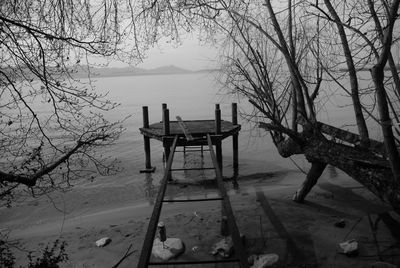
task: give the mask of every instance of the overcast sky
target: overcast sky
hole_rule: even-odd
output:
[[[218,49],[217,47],[205,46],[201,46],[196,38],[192,38],[183,40],[183,45],[176,47],[170,44],[164,42],[146,52],[148,58],[136,67],[145,68],[154,68],[167,65],[175,65],[175,66],[191,70],[195,70],[207,68],[212,68],[216,67],[216,61]]]

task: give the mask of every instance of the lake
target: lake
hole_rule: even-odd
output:
[[[247,100],[239,100],[231,95],[226,95],[214,78],[215,74],[199,73],[195,74],[173,75],[138,76],[107,77],[95,79],[94,83],[99,91],[109,90],[109,98],[122,104],[105,116],[111,121],[120,120],[131,115],[124,123],[126,130],[116,144],[111,147],[107,148],[107,152],[113,155],[120,160],[123,170],[119,175],[106,178],[100,178],[98,182],[105,183],[130,183],[136,180],[141,184],[146,176],[138,172],[144,168],[144,156],[143,137],[138,129],[143,125],[142,116],[142,106],[148,106],[150,123],[159,122],[162,118],[161,107],[162,103],[167,103],[170,111],[170,119],[174,120],[178,115],[184,119],[214,119],[215,104],[219,103],[221,107],[222,119],[231,121],[231,102],[237,102],[239,113],[244,113],[252,108]],[[280,157],[272,142],[268,133],[239,116],[239,122],[242,126],[239,136],[239,175],[246,175],[256,173],[295,169],[296,168],[289,159],[284,159]],[[156,140],[151,140],[152,165],[157,168],[153,177],[159,179],[163,176],[162,143]],[[230,137],[223,141],[223,163],[224,175],[232,176],[232,141]],[[183,167],[183,156],[178,154],[173,165]],[[207,153],[204,158],[209,158]]]
[[[170,113],[170,119],[174,120],[179,114],[184,120],[197,119],[214,119],[215,104],[220,103],[222,112],[222,118],[231,121],[231,102],[238,102],[239,113],[245,114],[252,109],[247,99],[239,99],[232,95],[228,95],[217,82],[213,73],[197,73],[195,74],[107,77],[95,79],[94,83],[99,91],[109,91],[109,98],[122,104],[114,110],[107,113],[106,117],[113,121],[120,120],[131,115],[124,123],[126,130],[116,144],[106,149],[109,154],[115,156],[121,163],[122,171],[116,176],[98,178],[94,183],[84,182],[79,186],[88,187],[96,187],[100,185],[108,185],[137,183],[139,189],[145,190],[146,175],[138,173],[144,166],[144,154],[143,137],[138,129],[142,126],[142,106],[148,106],[150,123],[158,122],[162,119],[161,107],[162,103],[167,103]],[[239,122],[242,126],[239,136],[239,175],[246,175],[258,173],[297,170],[291,159],[284,159],[278,153],[272,142],[269,134],[265,130],[259,129],[255,123],[251,123],[239,115]],[[328,93],[323,92],[327,96],[319,96],[321,100],[319,119],[332,125],[340,127],[345,126],[347,130],[356,131],[352,107],[348,106],[349,98],[337,92]],[[151,140],[152,165],[156,167],[156,171],[151,177],[155,182],[160,180],[163,176],[162,143],[156,140]],[[225,176],[232,176],[232,141],[229,137],[223,141],[223,168]],[[303,156],[296,156],[291,158],[303,169],[308,169],[308,163]],[[183,154],[177,154],[174,163],[174,167],[182,167],[184,163]],[[188,173],[173,173],[178,178],[186,178]],[[205,163],[210,158],[205,153]]]

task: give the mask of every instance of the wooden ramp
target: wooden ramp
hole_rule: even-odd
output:
[[[177,146],[182,139],[186,140],[186,138],[178,135],[174,135],[172,144],[165,171],[149,223],[142,249],[139,261],[138,267],[142,268],[150,266],[160,266],[169,265],[173,266],[186,265],[199,265],[223,263],[236,263],[240,265],[240,267],[249,267],[247,260],[247,255],[240,236],[233,213],[229,198],[226,192],[224,185],[221,171],[213,147],[213,139],[218,139],[218,137],[211,138],[213,137],[208,133],[205,138],[201,141],[207,144],[213,164],[213,169],[215,170],[216,180],[219,192],[219,197],[215,198],[201,199],[179,200],[181,202],[197,202],[221,200],[222,210],[228,221],[228,228],[234,244],[234,257],[227,259],[212,259],[211,255],[209,260],[202,260],[179,261],[179,257],[177,260],[165,262],[151,262],[150,260],[153,243],[157,229],[163,203],[168,202],[177,202],[177,200],[169,200],[164,198],[170,175],[173,170],[172,165]],[[185,134],[192,135],[188,130]]]

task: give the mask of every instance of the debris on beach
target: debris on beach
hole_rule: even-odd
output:
[[[339,242],[340,253],[342,253],[348,256],[356,256],[358,253],[358,243],[357,241],[353,239],[354,240],[350,240],[340,243]]]
[[[344,228],[346,225],[346,221],[343,219],[338,220],[340,221],[335,222],[334,226],[340,228]]]
[[[96,246],[99,247],[103,247],[107,245],[112,241],[111,238],[107,237],[104,237],[100,239],[95,242]]]
[[[181,239],[177,238],[168,238],[163,242],[157,237],[154,241],[152,250],[152,254],[156,257],[161,259],[164,261],[166,261],[179,255],[184,252],[184,245]]]
[[[251,260],[253,263],[254,264],[250,267],[253,268],[263,268],[272,267],[278,262],[279,258],[279,256],[278,255],[274,253],[269,253],[271,254],[254,255],[250,256]]]
[[[228,258],[229,258],[233,251],[233,247],[234,247],[232,238],[229,236],[216,243],[212,246],[211,254],[213,255],[217,255],[218,253],[221,257]]]

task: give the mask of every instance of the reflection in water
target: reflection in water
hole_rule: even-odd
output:
[[[200,169],[205,167],[204,165],[204,161],[203,146],[194,146],[192,147],[183,147],[183,155],[184,159],[183,168],[193,168]],[[207,179],[206,175],[204,170],[185,170],[184,173],[184,177],[190,181],[198,181]]]
[[[174,169],[180,169],[179,164],[181,164],[182,170],[175,170],[172,174],[172,181],[168,185],[165,194],[165,199],[173,200],[176,199],[191,199],[214,198],[219,196],[217,184],[215,178],[215,170],[202,168],[209,168],[213,166],[210,157],[205,153],[205,149],[198,146],[196,147],[182,147],[177,150],[175,157],[176,163],[172,164]],[[159,179],[152,173],[145,173],[144,194],[150,205],[154,205],[159,187]],[[232,195],[240,193],[238,181],[238,175],[234,172],[233,176],[229,178],[232,184],[230,187],[226,183],[228,193]],[[164,166],[165,164],[165,158],[163,158]]]
[[[153,181],[152,173],[145,173],[146,177],[145,184],[145,196],[147,200],[148,200],[150,205],[153,205],[154,203],[154,199],[156,195],[157,191],[156,187],[154,186]]]

